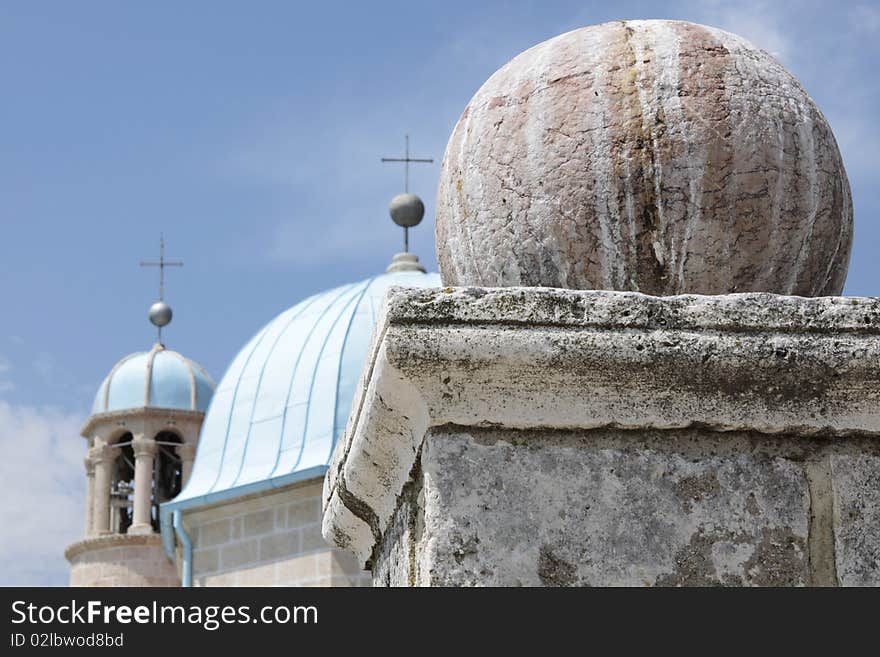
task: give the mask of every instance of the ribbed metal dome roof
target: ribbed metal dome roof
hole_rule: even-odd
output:
[[[214,383],[202,367],[178,353],[166,349],[160,344],[156,344],[150,351],[133,353],[118,362],[101,384],[93,403],[92,414],[148,407],[203,411],[207,409],[213,393]]]
[[[264,488],[270,480],[327,465],[336,440],[345,426],[376,318],[386,290],[393,285],[420,287],[440,286],[440,276],[411,270],[390,273],[314,295],[280,314],[260,331],[238,353],[218,385],[203,424],[192,475],[185,489],[169,506],[234,489],[244,494],[247,488]]]

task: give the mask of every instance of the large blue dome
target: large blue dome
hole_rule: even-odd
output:
[[[235,357],[217,387],[203,424],[192,474],[182,494],[163,507],[191,506],[199,498],[242,494],[286,482],[295,474],[320,474],[327,466],[336,440],[345,427],[356,386],[365,361],[372,332],[385,291],[393,285],[420,287],[440,286],[440,275],[411,271],[397,271],[314,295],[277,316],[256,334]]]
[[[101,384],[95,398],[92,409],[93,414],[149,407],[199,411],[204,412],[208,407],[215,384],[202,367],[178,353],[166,349],[162,344],[156,344],[150,351],[133,353],[118,362]]]

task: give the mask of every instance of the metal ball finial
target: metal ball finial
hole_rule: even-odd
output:
[[[419,224],[424,216],[425,208],[421,199],[413,193],[403,193],[394,197],[391,201],[389,206],[389,210],[392,220],[398,225],[405,228],[413,227]]]
[[[150,322],[159,328],[166,326],[171,322],[173,314],[170,306],[162,300],[153,303],[149,310],[149,316]]]

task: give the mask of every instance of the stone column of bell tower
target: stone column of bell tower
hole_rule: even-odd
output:
[[[132,524],[128,529],[128,534],[148,534],[153,532],[151,517],[154,483],[154,461],[157,453],[158,445],[155,437],[142,434],[135,434],[132,443],[135,462],[134,493],[132,509]]]
[[[798,82],[773,58],[732,33],[677,21],[623,21],[572,31],[529,49],[496,72],[474,96],[453,132],[444,159],[437,198],[437,249],[445,289],[389,292],[347,426],[325,478],[323,536],[354,553],[379,585],[635,585],[880,585],[880,299],[842,297],[853,233],[849,184],[829,125]]]

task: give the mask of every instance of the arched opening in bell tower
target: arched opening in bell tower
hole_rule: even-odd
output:
[[[151,522],[155,531],[160,531],[159,518],[159,505],[175,497],[180,493],[182,486],[182,461],[176,450],[183,442],[180,436],[170,431],[163,431],[156,435],[157,452],[154,464],[152,495]]]
[[[134,492],[135,458],[132,445],[133,438],[131,433],[124,433],[111,445],[116,453],[112,466],[110,496],[110,532],[118,534],[125,534],[133,521],[133,502]]]

